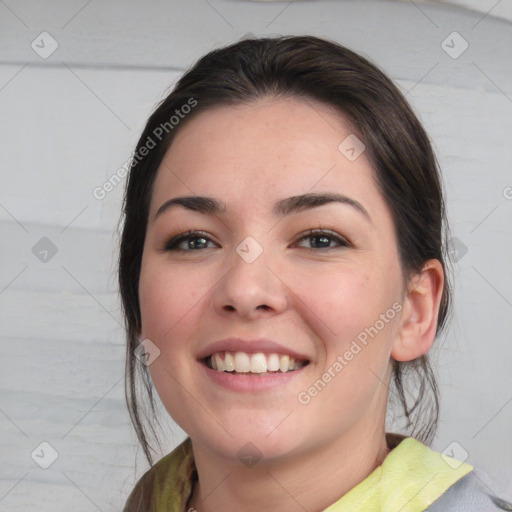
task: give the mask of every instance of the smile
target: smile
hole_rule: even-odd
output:
[[[218,372],[225,372],[247,376],[256,375],[261,376],[271,374],[287,373],[301,369],[308,364],[307,360],[298,360],[288,355],[273,353],[266,353],[260,352],[251,354],[239,351],[235,352],[225,351],[216,352],[205,358],[204,361],[207,367]]]

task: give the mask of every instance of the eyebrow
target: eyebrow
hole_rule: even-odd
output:
[[[338,193],[307,193],[302,195],[294,196],[277,201],[274,206],[273,211],[276,216],[283,217],[290,214],[297,213],[331,203],[341,203],[352,207],[360,213],[372,224],[372,220],[368,212],[358,201]],[[154,220],[160,215],[174,207],[179,206],[183,207],[189,210],[209,215],[219,215],[223,214],[227,211],[227,207],[225,203],[215,198],[204,196],[184,196],[170,199],[161,205],[154,216]]]

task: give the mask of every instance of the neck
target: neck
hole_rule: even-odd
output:
[[[375,470],[384,460],[390,451],[387,445],[384,429],[371,432],[352,431],[339,439],[294,458],[277,462],[261,467],[257,465],[251,468],[242,467],[237,463],[220,458],[199,446],[194,446],[194,454],[199,480],[194,489],[189,506],[199,512],[209,512],[218,510],[233,511],[243,510],[249,512],[275,509],[278,505],[280,512],[296,512],[302,510],[322,510],[338,500]]]

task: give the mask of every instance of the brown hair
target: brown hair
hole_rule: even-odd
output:
[[[438,317],[437,334],[443,328],[449,308],[451,283],[446,271],[448,226],[446,220],[442,185],[436,160],[428,136],[402,94],[386,75],[366,59],[335,42],[310,36],[286,36],[274,38],[247,39],[210,52],[201,58],[178,81],[172,91],[158,106],[149,119],[137,145],[126,188],[124,203],[124,222],[121,239],[119,265],[119,283],[127,332],[126,397],[131,418],[147,459],[152,464],[151,447],[147,440],[148,429],[157,438],[152,422],[146,423],[141,415],[136,375],[141,378],[154,420],[155,406],[152,384],[148,369],[135,358],[134,351],[139,343],[141,324],[138,291],[142,255],[152,189],[157,170],[177,131],[194,116],[214,106],[247,103],[265,96],[297,97],[319,101],[337,109],[350,121],[363,142],[375,172],[375,182],[391,210],[397,236],[400,261],[405,279],[420,271],[426,260],[434,258],[441,262],[446,276]],[[425,355],[410,362],[393,362],[393,385],[402,406],[410,435],[429,445],[437,429],[439,413],[439,393],[429,358]],[[416,379],[417,391],[410,402],[406,396],[406,380],[410,377]],[[188,111],[187,116],[180,116],[179,124],[174,125],[169,121],[173,115]],[[151,138],[153,148],[148,151],[141,151]],[[195,108],[186,110],[182,106],[193,103]]]

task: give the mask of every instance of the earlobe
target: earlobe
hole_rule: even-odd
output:
[[[404,301],[399,330],[392,350],[391,355],[396,361],[409,361],[415,359],[428,352],[432,346],[436,335],[438,314],[444,286],[444,272],[440,261],[436,259],[430,259],[424,265],[422,271],[411,278],[407,295]]]

